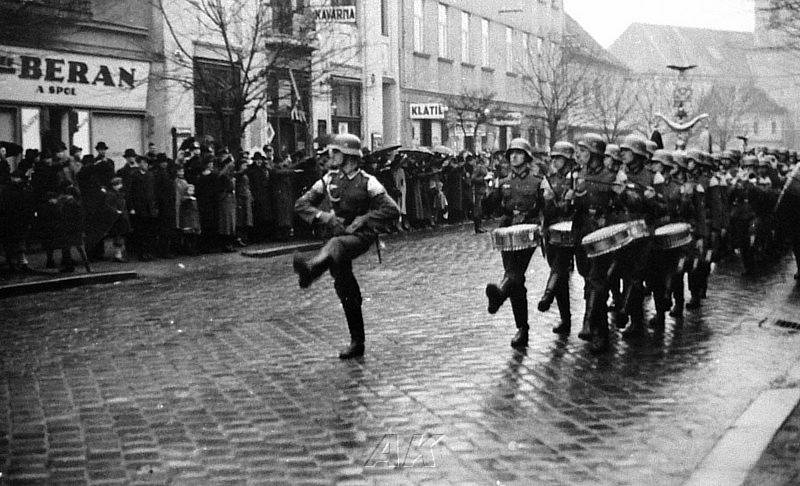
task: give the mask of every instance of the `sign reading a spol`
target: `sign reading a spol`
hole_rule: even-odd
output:
[[[144,111],[146,107],[149,63],[122,59],[99,57],[60,52],[0,46],[0,100],[34,104],[56,104],[80,107],[105,108]]]
[[[328,7],[320,7],[314,8],[315,20],[320,21],[353,23],[356,22],[356,6],[330,6]]]
[[[410,103],[410,119],[435,119],[439,120],[444,119],[447,108],[446,106],[436,103]]]

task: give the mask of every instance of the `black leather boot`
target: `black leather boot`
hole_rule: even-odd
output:
[[[499,285],[493,284],[488,284],[486,288],[486,295],[488,299],[488,307],[487,309],[490,314],[496,314],[504,302],[508,297],[510,282],[505,276]]]
[[[305,258],[297,254],[294,255],[293,264],[294,271],[299,275],[299,284],[300,288],[307,288],[329,268],[330,264],[330,259],[326,252],[321,251],[311,258]]]
[[[571,331],[571,317],[569,297],[569,290],[568,289],[562,289],[557,298],[557,302],[561,319],[560,325],[553,328],[553,333],[561,335],[568,336]]]
[[[647,331],[645,327],[643,309],[640,302],[639,308],[632,308],[630,312],[630,324],[622,330],[621,334],[624,339],[639,339],[647,336]]]
[[[363,357],[365,349],[364,341],[365,343],[364,325],[360,299],[349,299],[343,300],[342,305],[344,310],[351,339],[350,345],[339,353],[339,359],[350,359]]]
[[[649,322],[650,327],[654,330],[655,333],[659,335],[664,333],[665,327],[665,314],[663,311],[659,311]]]
[[[602,295],[595,290],[589,289],[585,294],[586,300],[585,311],[582,328],[578,335],[579,338],[586,341],[591,341],[592,337],[592,330],[593,322],[602,320],[607,323],[606,300],[608,295]]]
[[[600,354],[609,350],[610,344],[608,326],[606,322],[605,326],[598,326],[593,331],[591,335],[590,346],[590,352],[594,354]]]
[[[528,322],[528,305],[526,293],[523,291],[518,295],[514,295],[511,299],[512,310],[518,331],[510,343],[513,348],[525,348],[528,344],[528,333],[529,329]]]
[[[686,309],[691,310],[696,310],[700,308],[701,306],[701,299],[699,295],[697,295],[693,294],[690,300],[686,305]]]
[[[540,312],[547,312],[550,308],[555,298],[559,282],[559,276],[555,271],[551,271],[542,297],[536,306]]]

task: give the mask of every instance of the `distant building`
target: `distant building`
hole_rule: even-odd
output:
[[[667,70],[666,65],[698,65],[690,74],[697,102],[697,94],[713,84],[735,86],[753,85],[750,107],[742,117],[742,133],[732,134],[728,144],[736,142],[736,135],[748,136],[750,146],[765,146],[775,148],[795,145],[800,141],[795,127],[800,126],[800,96],[796,89],[795,80],[800,71],[800,59],[797,54],[776,48],[773,44],[780,36],[765,34],[766,23],[757,21],[755,33],[635,23],[629,26],[608,50],[636,73],[642,76],[674,78],[675,74]],[[763,14],[756,8],[757,19]]]

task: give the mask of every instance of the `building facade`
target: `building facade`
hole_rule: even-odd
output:
[[[88,153],[97,141],[104,141],[111,147],[110,154],[119,158],[125,148],[143,149],[154,134],[155,126],[153,115],[147,108],[153,102],[150,87],[150,57],[154,16],[146,0],[113,0],[102,2],[72,0],[54,2],[0,2],[0,13],[8,24],[0,35],[0,139],[15,142],[26,148],[51,149],[59,142],[81,147]]]

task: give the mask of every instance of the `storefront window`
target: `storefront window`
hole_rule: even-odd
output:
[[[239,81],[239,69],[225,63],[202,59],[194,59],[195,134],[201,138],[209,138],[232,149],[238,148],[239,142],[237,138],[241,119],[241,115],[236,106],[235,99],[236,87]]]
[[[332,88],[332,100],[333,104],[332,109],[333,114],[332,119],[332,127],[339,133],[350,133],[361,137],[361,87],[359,84],[341,83],[335,83]]]

